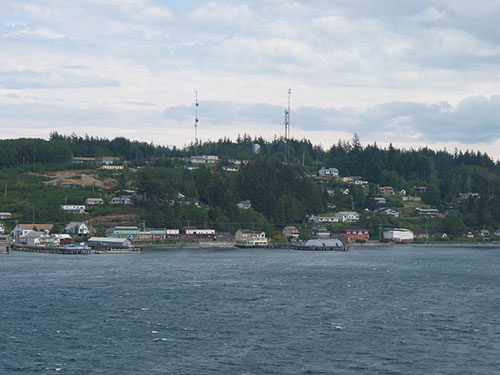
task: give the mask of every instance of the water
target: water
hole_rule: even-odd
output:
[[[392,247],[344,252],[304,252],[280,250],[168,250],[126,255],[67,256],[21,253],[0,256],[0,374],[330,374],[498,374],[500,367],[500,249]]]

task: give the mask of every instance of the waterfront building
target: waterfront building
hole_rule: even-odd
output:
[[[131,241],[125,238],[103,237],[91,237],[88,241],[88,245],[92,248],[101,248],[105,247],[116,248],[131,248]]]
[[[395,228],[393,229],[387,230],[383,232],[383,238],[390,241],[397,242],[409,242],[413,240],[414,239],[414,235],[412,231],[408,229],[402,228]]]
[[[295,239],[299,238],[300,234],[299,230],[294,226],[287,226],[283,229],[282,233],[285,238],[290,239],[288,238]]]
[[[24,236],[28,233],[32,231],[42,231],[46,233],[48,233],[52,230],[54,225],[52,224],[19,224],[14,227],[14,229],[10,232],[10,236],[18,238]]]
[[[245,229],[239,229],[235,234],[235,241],[237,245],[248,246],[265,246],[268,244],[268,240],[266,237],[266,233],[262,231],[256,231]]]
[[[344,228],[339,231],[340,235],[344,235],[347,239],[349,242],[360,241],[368,241],[370,238],[370,231],[366,229],[356,228]]]

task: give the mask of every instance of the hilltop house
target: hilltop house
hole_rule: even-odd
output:
[[[339,222],[339,220],[337,216],[325,215],[310,215],[308,218],[309,222],[320,223],[334,223]]]
[[[104,200],[101,198],[87,198],[85,201],[85,205],[87,206],[104,205]]]
[[[60,207],[63,211],[67,213],[80,214],[85,214],[85,205],[61,205]]]
[[[85,236],[89,234],[89,229],[86,223],[82,222],[71,222],[66,225],[64,229],[65,233],[75,235],[81,236]]]
[[[241,209],[250,209],[251,207],[251,201],[249,200],[245,200],[236,204],[237,207]]]
[[[118,205],[122,205],[120,204],[127,205],[132,205],[133,203],[132,199],[128,197],[113,197],[110,202],[111,204]]]
[[[340,211],[334,216],[336,217],[338,222],[354,222],[359,221],[360,216],[359,213],[350,211]]]
[[[328,168],[322,167],[318,172],[318,176],[323,177],[337,177],[339,176],[339,172],[337,168]]]
[[[394,188],[390,186],[382,186],[377,190],[379,190],[379,194],[384,195],[394,195]]]

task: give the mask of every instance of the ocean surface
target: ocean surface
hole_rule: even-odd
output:
[[[0,256],[0,374],[139,374],[257,374],[500,374],[500,248],[444,248],[395,246],[342,252],[312,252],[238,249],[216,250],[150,250],[143,254],[75,256],[37,254],[16,252]]]

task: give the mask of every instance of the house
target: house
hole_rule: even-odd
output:
[[[298,229],[294,226],[287,226],[283,229],[282,233],[285,238],[291,238],[295,239],[299,237],[300,233]]]
[[[338,220],[336,221],[341,222],[354,222],[359,221],[360,216],[359,213],[350,211],[339,211],[335,216]]]
[[[476,233],[475,237],[478,238],[485,240],[489,240],[490,236],[490,234],[489,230],[485,229],[481,229]]]
[[[379,194],[384,195],[394,195],[394,188],[390,186],[382,186],[378,188],[379,192]]]
[[[331,233],[323,226],[319,225],[315,225],[314,227],[313,225],[312,231],[311,233],[313,237],[322,238],[326,237],[330,237]]]
[[[135,226],[115,226],[112,230],[108,232],[107,236],[110,237],[118,238],[137,239],[140,233],[140,231],[139,227]]]
[[[116,205],[121,205],[119,204],[128,205],[132,205],[133,203],[132,199],[129,197],[115,197],[111,199],[110,203]]]
[[[197,156],[191,156],[190,158],[190,162],[194,164],[214,164],[219,162],[221,160],[217,157],[219,156],[211,155],[201,155]]]
[[[250,209],[251,207],[251,201],[249,200],[245,200],[236,204],[237,207],[241,209]]]
[[[328,210],[333,210],[337,207],[336,204],[329,202],[328,201],[327,206]]]
[[[268,240],[266,237],[266,233],[262,231],[256,231],[245,229],[239,229],[235,234],[235,241],[237,245],[246,246],[265,246],[268,244]]]
[[[212,237],[216,234],[214,229],[199,229],[195,227],[184,227],[184,231],[186,235],[187,236],[196,237],[194,238],[203,237]]]
[[[337,168],[328,168],[322,167],[318,172],[318,176],[325,177],[337,177],[339,176],[339,172]]]
[[[86,223],[82,222],[70,222],[65,226],[64,231],[65,233],[75,235],[81,236],[85,236],[89,234],[89,229]]]
[[[10,219],[12,215],[10,212],[0,212],[0,219]]]
[[[101,166],[100,169],[107,170],[123,170],[125,167],[122,165],[115,165],[105,164]]]
[[[189,165],[184,165],[184,169],[185,169],[190,171],[199,169],[199,166]]]
[[[102,237],[91,237],[88,241],[88,245],[92,248],[127,248],[131,247],[131,241],[125,238]]]
[[[423,239],[427,240],[429,239],[429,235],[427,231],[415,231],[414,234],[414,238],[417,239]]]
[[[239,170],[238,168],[234,167],[227,166],[223,166],[222,169],[223,171],[230,172],[238,172]]]
[[[459,196],[460,199],[467,200],[471,198],[474,198],[479,199],[480,197],[481,196],[477,193],[467,192],[469,193],[460,193]]]
[[[69,234],[54,234],[54,237],[58,239],[59,241],[59,245],[64,245],[71,244],[74,242],[72,238]]]
[[[11,237],[16,237],[16,238],[24,236],[28,233],[32,231],[42,231],[46,233],[48,233],[52,230],[54,225],[52,224],[19,224],[14,227],[10,234]]]
[[[48,233],[37,231],[29,231],[26,235],[19,238],[19,243],[29,246],[59,246],[60,243],[58,238],[56,236],[47,234]]]
[[[72,159],[73,163],[77,163],[81,164],[84,163],[94,163],[96,162],[96,158],[94,157],[73,157]]]
[[[339,231],[340,235],[342,235],[346,237],[349,242],[360,241],[367,242],[370,238],[370,231],[366,229],[354,228],[344,228]]]
[[[412,231],[408,229],[402,228],[395,228],[393,229],[387,230],[383,232],[383,238],[390,241],[397,242],[409,242],[413,240],[414,239],[414,235]]]
[[[428,208],[416,208],[416,211],[419,216],[424,217],[434,218],[438,216],[440,214],[438,209]]]
[[[398,217],[400,216],[400,212],[397,210],[393,208],[382,207],[374,210],[374,212],[380,214],[385,214],[394,217]]]
[[[120,162],[122,158],[118,157],[110,157],[104,156],[102,157],[98,157],[96,160],[97,162],[102,164],[105,165],[109,165]]]
[[[85,201],[85,205],[88,206],[104,205],[104,200],[101,198],[87,198]]]
[[[387,202],[385,198],[381,198],[382,197],[378,198],[373,198],[374,201],[378,204],[386,204]]]
[[[500,236],[500,228],[498,229],[494,232],[495,237],[496,236]]]
[[[85,214],[86,212],[85,213],[86,206],[84,205],[61,205],[60,208],[67,213],[78,214]]]
[[[5,232],[5,227],[4,223],[0,222],[0,235],[3,235]]]
[[[325,190],[327,193],[329,197],[333,197],[335,194],[335,190],[332,188],[326,188]]]
[[[310,215],[308,218],[309,222],[320,223],[334,223],[339,222],[338,218],[336,216],[326,215]]]

